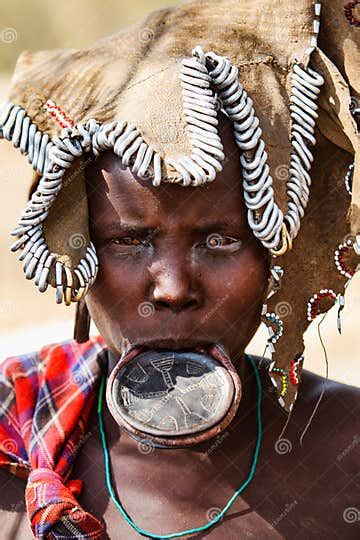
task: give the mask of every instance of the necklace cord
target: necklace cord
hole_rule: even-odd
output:
[[[262,425],[261,405],[262,399],[262,387],[259,372],[255,362],[250,356],[245,355],[250,364],[254,372],[257,388],[257,438],[254,450],[252,462],[248,477],[234,493],[220,512],[216,516],[207,523],[198,527],[164,535],[156,534],[146,531],[134,523],[123,507],[121,503],[117,498],[112,483],[110,470],[111,466],[109,453],[104,426],[102,412],[103,399],[106,376],[105,372],[102,374],[98,397],[97,414],[98,412],[99,428],[104,456],[106,480],[108,491],[114,503],[127,523],[141,535],[149,538],[158,539],[169,539],[193,534],[207,530],[219,522],[232,505],[237,498],[251,482],[255,474],[256,468],[258,462],[262,439],[263,430]]]

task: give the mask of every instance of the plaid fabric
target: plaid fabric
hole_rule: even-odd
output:
[[[89,538],[98,540],[104,538],[104,530],[101,523],[79,506],[76,498],[81,492],[82,480],[68,480],[77,453],[82,443],[87,423],[96,394],[101,369],[96,360],[97,356],[105,347],[103,339],[98,335],[82,345],[72,341],[43,347],[39,352],[6,359],[0,366],[0,467],[6,468],[12,473],[27,480],[25,496],[27,510],[34,536],[38,539],[60,538]]]

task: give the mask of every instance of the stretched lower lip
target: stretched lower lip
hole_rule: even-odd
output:
[[[223,344],[219,342],[211,342],[202,344],[186,345],[167,345],[164,341],[164,345],[150,344],[144,344],[138,343],[130,344],[123,349],[120,361],[125,357],[129,356],[133,357],[145,351],[192,351],[210,355],[216,357],[218,352],[227,357],[230,358],[229,352]]]
[[[224,430],[235,415],[241,396],[241,383],[238,375],[225,348],[218,342],[209,343],[206,347],[202,344],[195,344],[191,347],[185,347],[186,341],[182,342],[183,348],[177,348],[165,347],[166,340],[159,348],[156,343],[140,344],[132,344],[124,350],[120,359],[111,372],[107,384],[107,400],[109,408],[118,424],[134,436],[144,438],[149,438],[157,445],[168,448],[194,445],[215,436]],[[146,420],[141,416],[131,413],[131,408],[134,402],[129,401],[129,392],[123,394],[119,386],[126,387],[130,384],[124,374],[128,369],[132,369],[130,365],[136,366],[136,357],[140,355],[137,362],[142,364],[141,353],[150,353],[143,356],[146,367],[156,361],[157,356],[156,352],[160,353],[158,360],[163,362],[174,356],[173,361],[177,360],[179,369],[185,369],[187,374],[188,365],[185,351],[211,356],[216,362],[207,361],[214,366],[225,368],[227,374],[225,379],[231,378],[234,389],[233,395],[224,410],[224,417],[212,419],[213,423],[205,429],[201,421],[196,432],[186,431],[182,428],[183,433],[167,432],[165,428],[152,423],[151,419]],[[135,377],[128,380],[141,384],[146,382],[139,380]],[[183,400],[184,396],[180,389],[180,395],[175,400]],[[197,407],[200,401],[194,400],[194,412]],[[183,382],[179,382],[183,377],[179,377],[178,383],[180,387]],[[176,383],[171,390],[176,392]],[[168,355],[169,352],[181,354]],[[155,387],[150,386],[152,394]],[[159,404],[160,410],[162,402],[160,398]],[[190,383],[188,390],[193,390]],[[145,399],[156,397],[152,395]],[[133,392],[131,395],[140,396]],[[169,385],[166,378],[165,383]]]
[[[169,339],[157,340],[146,342],[135,342],[132,344],[128,343],[124,348],[128,351],[135,347],[144,349],[149,350],[161,349],[174,350],[182,350],[189,349],[193,350],[197,348],[207,349],[214,342],[208,341],[197,341],[199,342],[183,339],[171,338]]]

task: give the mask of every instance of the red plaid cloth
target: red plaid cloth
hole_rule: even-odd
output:
[[[81,492],[82,480],[68,480],[77,453],[82,443],[90,412],[96,396],[101,370],[96,358],[106,345],[100,335],[81,345],[71,341],[43,347],[39,352],[6,359],[0,366],[0,467],[6,468],[12,473],[27,480],[25,495],[27,511],[35,538],[44,540],[54,538],[90,538],[96,540],[104,539],[104,530],[101,523],[79,506],[76,498]]]

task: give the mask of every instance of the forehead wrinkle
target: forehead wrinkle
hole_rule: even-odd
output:
[[[121,183],[117,179],[109,178],[108,189],[102,195],[102,200],[106,200],[105,209],[102,217],[105,222],[122,220],[146,225],[150,227],[155,227],[161,223],[166,223],[167,228],[171,229],[171,221],[177,221],[185,228],[191,228],[192,224],[199,221],[204,216],[212,216],[213,221],[219,221],[225,213],[235,216],[236,221],[245,222],[246,212],[242,211],[242,200],[240,186],[232,185],[232,189],[222,183],[222,187],[213,185],[205,188],[197,187],[185,187],[166,184],[157,187],[140,185],[127,176]],[[234,197],[233,190],[239,188],[238,202]],[[210,189],[213,193],[215,187],[216,196],[211,196]],[[96,208],[103,205],[95,204]],[[94,196],[98,199],[98,193]]]
[[[179,214],[185,211],[180,218],[184,220],[187,214],[186,210],[193,201],[197,207],[197,201],[200,201],[199,210],[200,215],[211,213],[217,217],[227,211],[233,212],[233,203],[235,202],[240,219],[246,219],[246,209],[243,199],[240,160],[234,159],[234,153],[230,147],[227,152],[223,170],[219,172],[212,183],[196,187],[192,186],[186,187],[170,183],[163,183],[156,187],[147,179],[140,179],[127,168],[122,168],[120,158],[110,151],[104,153],[104,162],[100,159],[92,170],[91,176],[97,188],[94,195],[98,203],[100,197],[106,201],[106,208],[111,207],[113,215],[118,219],[122,217],[132,217],[140,222],[154,223],[153,218],[161,212],[167,219],[170,215],[175,219],[174,213]],[[224,139],[230,138],[230,130],[223,126],[222,130],[226,135]],[[233,196],[238,192],[238,197]]]

